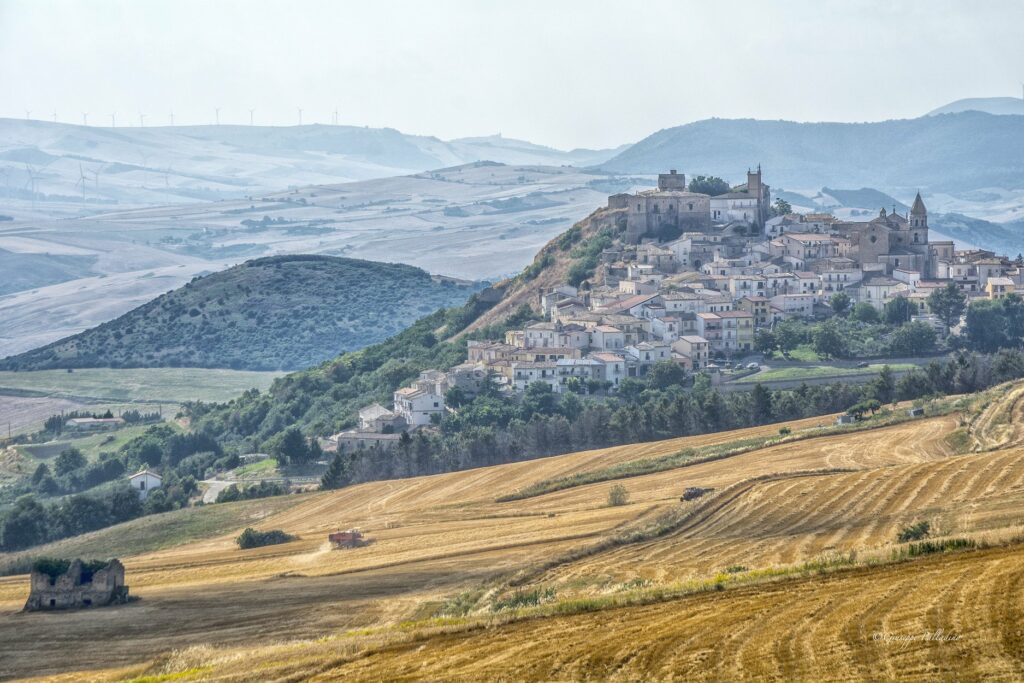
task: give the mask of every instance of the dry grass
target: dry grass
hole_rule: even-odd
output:
[[[926,517],[945,535],[1008,536],[1024,516],[1024,452],[1013,448],[957,456],[948,439],[958,420],[948,415],[865,431],[784,443],[719,460],[627,479],[629,505],[606,507],[611,481],[583,485],[519,501],[495,503],[495,495],[540,481],[677,451],[778,433],[780,424],[728,433],[594,451],[443,475],[364,484],[339,491],[295,496],[295,504],[258,522],[300,536],[288,544],[240,552],[232,543],[237,530],[126,558],[129,581],[140,602],[93,612],[16,615],[27,589],[24,577],[0,578],[0,642],[5,642],[0,677],[67,673],[113,680],[128,675],[233,681],[331,679],[549,680],[738,677],[816,680],[940,675],[964,657],[964,648],[942,650],[927,644],[888,657],[870,637],[875,628],[900,634],[926,625],[1010,644],[976,651],[964,669],[1010,679],[1021,663],[1008,656],[1021,637],[1007,625],[1020,615],[1024,550],[984,550],[820,577],[744,585],[752,577],[788,576],[786,568],[834,556],[887,557],[899,526]],[[505,624],[517,614],[490,611],[512,578],[549,599],[545,614],[606,605],[601,596],[618,595],[631,607],[575,616],[546,616]],[[726,592],[684,596],[656,605],[637,605],[632,596],[665,596],[712,585],[726,568],[733,569]],[[331,551],[326,532],[355,525],[374,541],[354,551]],[[466,617],[429,618],[462,594]],[[678,501],[687,486],[715,488],[715,493],[689,504]],[[827,417],[787,423],[795,432],[832,421]],[[996,606],[996,589],[1008,600]],[[65,657],[47,656],[58,647]]]

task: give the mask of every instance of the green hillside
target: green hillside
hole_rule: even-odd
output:
[[[291,370],[312,366],[341,353],[374,344],[400,332],[416,320],[438,309],[463,303],[477,286],[433,277],[416,267],[323,256],[280,256],[253,260],[217,273],[198,278],[110,322],[43,347],[0,361],[0,370],[28,370],[103,367],[189,367],[264,370]]]

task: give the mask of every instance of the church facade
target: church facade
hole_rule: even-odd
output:
[[[848,240],[847,253],[841,254],[861,264],[882,264],[888,274],[895,270],[916,271],[926,278],[934,277],[939,263],[952,259],[954,246],[951,241],[930,242],[927,211],[919,192],[908,215],[904,216],[894,211],[890,213],[883,208],[875,219],[864,222],[835,222],[832,227],[833,233]]]

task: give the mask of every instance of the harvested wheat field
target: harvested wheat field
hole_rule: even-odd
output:
[[[316,680],[376,681],[429,680],[491,680],[524,681],[575,680],[725,680],[820,681],[901,680],[1017,681],[1024,677],[1024,628],[1019,624],[1024,607],[1024,550],[1015,548],[973,552],[795,581],[696,595],[658,604],[563,617],[551,617],[391,646],[335,666],[300,668],[280,666],[280,674],[316,675]]]
[[[299,535],[287,544],[242,551],[233,543],[239,527],[141,554],[122,554],[135,603],[87,612],[18,614],[28,590],[25,576],[0,578],[0,676],[60,675],[112,680],[128,675],[174,676],[174,680],[299,680],[313,676],[382,680],[416,676],[415,651],[402,644],[410,637],[425,649],[422,675],[429,678],[535,680],[586,678],[688,678],[725,657],[723,672],[758,672],[812,679],[834,665],[837,678],[856,677],[870,657],[871,642],[850,645],[849,626],[829,615],[864,620],[849,603],[861,592],[904,599],[899,587],[914,586],[916,571],[942,582],[953,564],[1007,581],[1019,601],[1019,577],[1009,572],[1018,550],[976,550],[887,565],[900,527],[927,518],[936,536],[977,539],[991,546],[1012,541],[1024,514],[1024,456],[1011,435],[999,439],[1002,450],[962,453],[948,436],[985,412],[969,415],[942,415],[859,430],[821,430],[831,416],[787,423],[794,433],[782,439],[778,425],[575,454],[436,476],[363,484],[338,491],[294,496],[252,525]],[[714,456],[625,478],[600,478],[624,464],[651,462],[683,451]],[[355,526],[372,541],[354,550],[331,550],[328,532]],[[89,540],[90,553],[119,547],[117,526]],[[987,617],[970,604],[957,604],[959,625]],[[592,477],[536,493],[536,484],[582,474]],[[581,600],[598,600],[586,610],[622,604],[634,606],[575,616]],[[628,490],[627,504],[609,506],[609,490],[618,483]],[[714,489],[695,501],[680,502],[681,492],[692,486]],[[1017,400],[1011,392],[997,395],[984,409]],[[936,672],[927,652],[913,671]],[[585,649],[588,629],[602,633],[591,651]],[[551,640],[560,627],[567,631],[564,650]],[[807,574],[811,565],[830,571],[823,579]],[[922,601],[924,624],[938,608]],[[521,499],[497,502],[501,496],[531,490]],[[709,580],[725,593],[706,593]],[[187,512],[210,514],[224,505]],[[1003,613],[1021,613],[1012,600]]]

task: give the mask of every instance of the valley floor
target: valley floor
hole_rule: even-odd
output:
[[[238,516],[200,533],[130,552],[121,541],[139,521],[90,534],[78,552],[122,554],[135,603],[94,611],[18,614],[28,591],[24,575],[0,579],[0,677],[61,676],[68,680],[174,675],[174,680],[384,680],[771,679],[778,680],[933,679],[956,672],[962,680],[1015,680],[1024,676],[1019,621],[1024,609],[1024,549],[1013,544],[1024,509],[1024,453],[1013,430],[993,428],[1014,417],[1024,389],[1004,387],[960,411],[851,433],[817,434],[830,416],[788,423],[795,440],[647,475],[581,485],[504,503],[494,500],[538,482],[640,459],[778,434],[780,425],[593,451],[429,477],[369,483],[337,491],[290,497],[290,504],[272,509],[253,502],[171,513],[146,529],[156,537],[179,516],[238,510]],[[921,519],[932,522],[934,536],[971,538],[991,548],[892,563],[898,529]],[[248,525],[298,534],[295,542],[246,551],[234,547],[233,536]],[[325,538],[330,531],[358,526],[372,542],[355,550],[332,550]],[[627,488],[629,504],[608,507],[608,491],[618,483]],[[695,486],[715,489],[696,501],[680,502],[682,491]],[[899,640],[940,629],[958,640]]]

